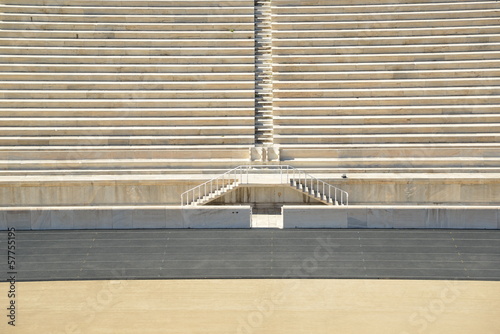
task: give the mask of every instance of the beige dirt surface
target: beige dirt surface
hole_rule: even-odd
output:
[[[317,279],[297,280],[290,279],[240,280],[148,280],[16,282],[16,316],[15,327],[8,325],[9,285],[5,282],[0,283],[0,305],[2,310],[0,326],[0,333],[52,334],[71,333],[212,333],[216,334],[283,333],[330,333],[411,334],[415,333],[492,334],[500,333],[500,282],[475,281],[358,280]]]

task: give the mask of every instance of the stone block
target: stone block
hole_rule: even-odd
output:
[[[0,186],[0,205],[5,206],[13,206],[14,204],[14,196],[13,187],[12,187],[8,185],[4,185]]]
[[[405,209],[396,207],[391,211],[393,211],[392,216],[392,228],[425,228],[427,219],[427,208],[417,209]]]
[[[73,221],[75,230],[76,229],[94,229],[98,226],[99,222],[98,221],[97,212],[89,207],[89,209],[79,210],[74,210],[74,216],[73,214],[74,221]]]
[[[7,225],[7,228],[13,227],[18,230],[30,230],[31,228],[31,212],[28,210],[11,210],[13,211],[8,211],[5,213]]]
[[[7,212],[0,210],[0,230],[6,230],[7,228],[7,224],[6,213]]]
[[[251,228],[251,207],[228,207],[224,208],[218,207],[205,207],[201,208],[182,208],[183,227],[196,228]]]
[[[498,209],[497,212],[497,228],[500,229],[500,209]]]
[[[187,227],[185,223],[185,219],[186,213],[185,209],[170,209],[168,208],[165,210],[166,214],[166,228],[182,228]]]
[[[97,209],[95,210],[96,224],[96,229],[112,229],[113,227],[113,210],[105,209]]]
[[[283,224],[284,228],[348,228],[348,209],[344,208],[327,207],[307,206],[297,207],[299,206],[291,207],[283,206]]]
[[[51,212],[50,210],[46,210],[40,209],[42,210],[33,210],[31,213],[31,225],[33,230],[42,230],[51,229]]]
[[[115,229],[129,229],[133,228],[133,210],[131,209],[113,209],[112,212],[112,228]]]
[[[497,216],[498,210],[493,208],[491,209],[468,209],[462,210],[461,218],[464,223],[465,228],[478,229],[496,229],[498,226],[498,218]]]
[[[461,201],[464,203],[482,203],[489,204],[494,201],[498,201],[500,197],[500,186],[498,182],[487,182],[487,180],[480,180],[482,181],[477,183],[471,184],[463,184],[460,189]]]
[[[75,214],[74,210],[69,210],[63,209],[61,210],[51,210],[51,228],[54,229],[71,229],[75,228],[74,226],[74,222]]]
[[[438,209],[439,208],[429,208],[427,211],[425,223],[425,228],[439,228],[441,227],[440,223],[441,219],[442,214],[443,216],[443,211]]]
[[[89,190],[86,194],[85,198],[87,203],[84,204],[91,205],[119,203],[116,194],[116,188],[114,184],[106,185],[98,184],[94,184]]]
[[[367,208],[367,228],[393,228],[393,208]]]
[[[348,208],[347,213],[347,227],[350,228],[366,228],[367,226],[367,209],[365,208],[353,208],[355,209]]]
[[[133,223],[133,228],[166,228],[166,211],[163,207],[158,209],[142,209],[134,210],[132,215]]]
[[[264,155],[263,150],[264,152],[264,149],[260,147],[253,147],[249,149],[249,154],[251,162],[252,161],[263,161]]]
[[[464,209],[458,208],[443,208],[439,210],[439,215],[438,228],[456,228],[461,229],[465,228],[465,220],[463,220],[463,215]]]

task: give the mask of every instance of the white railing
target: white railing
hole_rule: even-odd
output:
[[[303,191],[318,195],[325,201],[333,204],[348,205],[348,192],[327,183],[305,172],[288,165],[242,165],[228,171],[220,175],[181,194],[181,206],[203,202],[214,195],[221,195],[227,191],[241,184],[249,184],[251,179],[251,175],[255,173],[262,174],[272,174],[278,176],[279,172],[279,180],[281,184],[287,184],[295,186]]]

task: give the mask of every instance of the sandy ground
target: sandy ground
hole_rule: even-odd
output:
[[[1,312],[0,333],[58,334],[63,333],[224,333],[240,334],[259,333],[348,333],[393,334],[434,333],[464,333],[495,334],[500,333],[500,282],[455,281],[345,280],[183,280],[20,282],[16,282],[16,314],[15,327],[8,325],[9,283],[0,282],[0,306]]]

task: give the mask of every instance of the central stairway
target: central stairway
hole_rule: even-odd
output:
[[[259,146],[270,146],[273,142],[273,76],[272,53],[272,25],[271,4],[271,0],[256,0],[255,3],[255,144]]]
[[[207,204],[221,197],[227,193],[235,189],[241,185],[286,185],[324,204],[329,205],[348,205],[348,193],[313,176],[305,172],[288,165],[274,166],[262,165],[243,165],[230,170],[206,182],[188,190],[181,195],[181,206],[189,205],[194,206]]]

